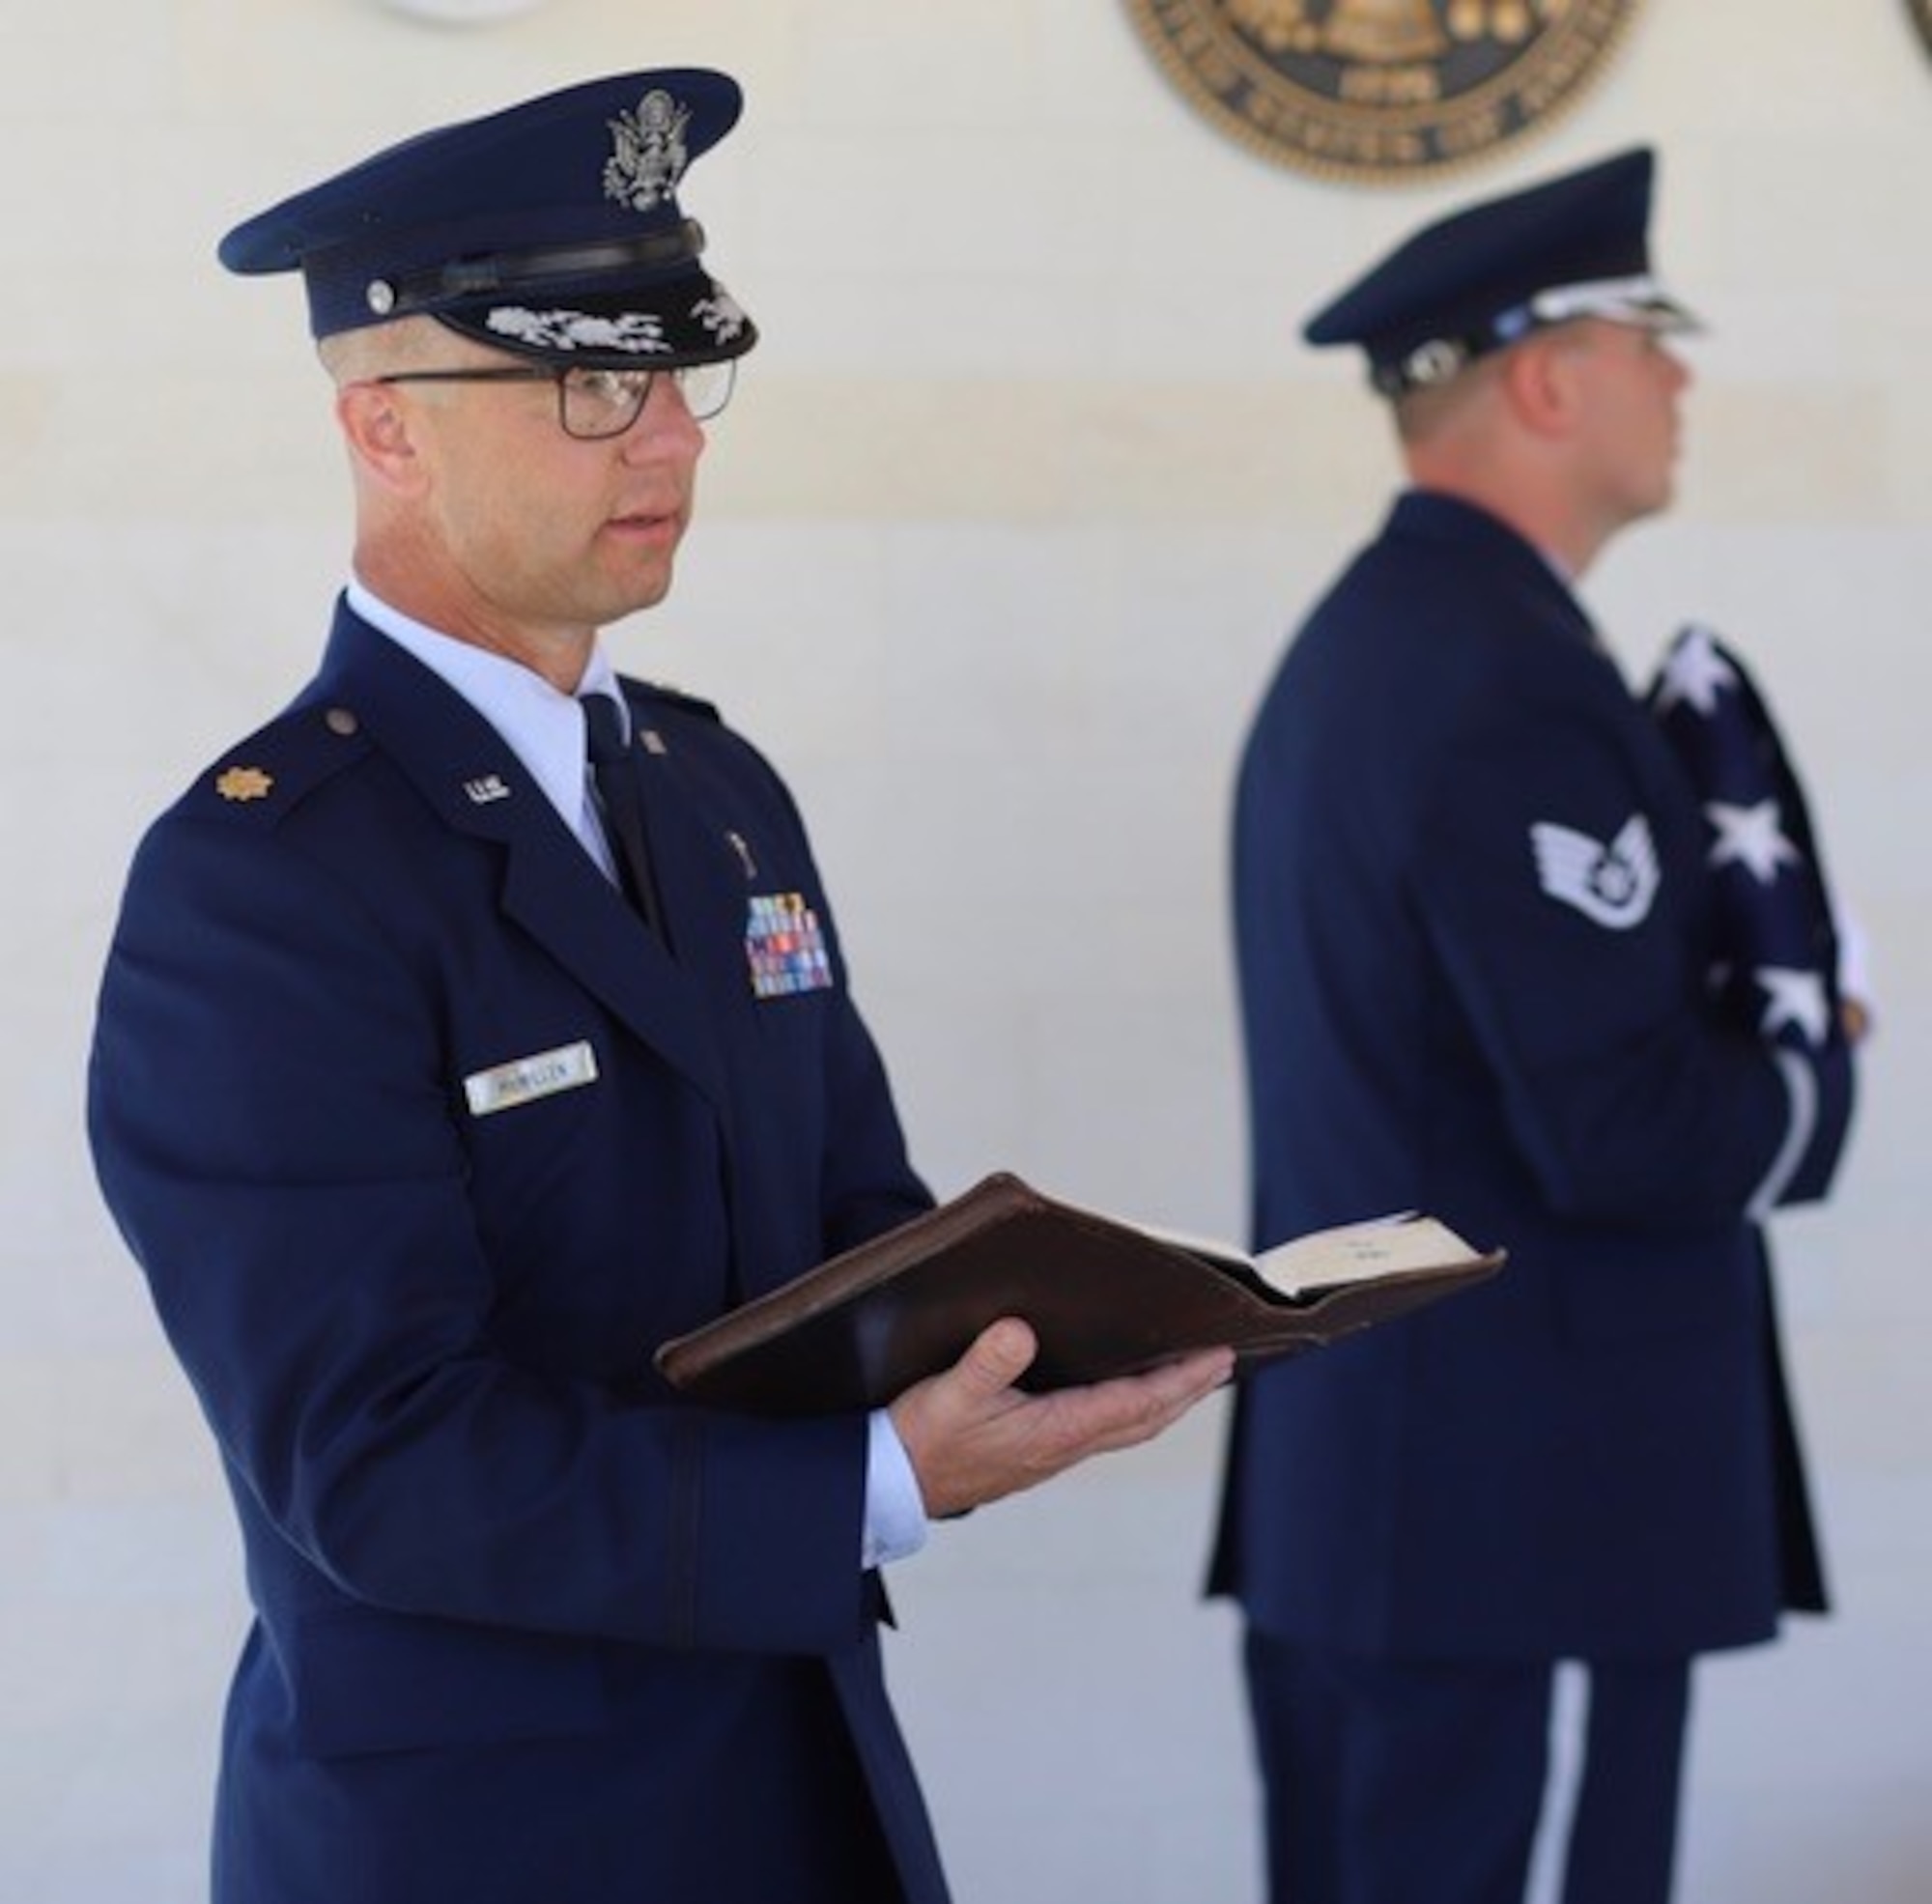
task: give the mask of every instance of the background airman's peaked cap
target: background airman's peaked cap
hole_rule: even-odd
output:
[[[1592,316],[1667,332],[1698,328],[1692,314],[1663,291],[1651,271],[1647,238],[1656,160],[1651,148],[1640,147],[1521,190],[1469,207],[1419,230],[1307,322],[1302,335],[1314,346],[1355,345],[1365,350],[1375,386],[1389,396],[1445,381],[1473,359],[1550,325]]]
[[[243,222],[220,242],[219,260],[237,273],[301,272],[315,337],[422,313],[502,350],[545,360],[631,367],[670,366],[735,357],[753,347],[756,327],[700,264],[704,233],[681,209],[676,192],[688,163],[729,132],[741,112],[741,91],[726,74],[697,69],[631,72],[589,81],[406,140]]]

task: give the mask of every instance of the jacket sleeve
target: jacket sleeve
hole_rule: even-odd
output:
[[[1719,1009],[1711,989],[1699,817],[1638,725],[1644,719],[1619,686],[1493,709],[1445,762],[1412,858],[1411,888],[1460,1010],[1499,1084],[1511,1127],[1549,1207],[1571,1217],[1615,1224],[1695,1224],[1761,1214],[1777,1202],[1817,1193],[1830,1179],[1850,1122],[1851,1064],[1841,1044],[1808,1055],[1770,1047]]]
[[[270,834],[176,815],[160,823],[137,858],[106,970],[91,1064],[89,1121],[99,1176],[227,1461],[240,1502],[347,1596],[386,1609],[557,1634],[608,1635],[667,1646],[810,1652],[845,1645],[861,1633],[867,1604],[858,1561],[866,1428],[860,1417],[779,1425],[682,1408],[515,1348],[518,1292],[500,1277],[469,1195],[428,979],[350,891]]]

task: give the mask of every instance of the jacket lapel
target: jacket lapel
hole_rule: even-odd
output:
[[[728,1100],[722,1059],[701,1029],[706,1020],[691,981],[582,847],[498,732],[434,672],[358,619],[340,606],[322,669],[308,696],[348,707],[453,832],[496,843],[502,855],[501,908],[570,975],[612,1011],[638,1037],[696,1086],[723,1116]]]

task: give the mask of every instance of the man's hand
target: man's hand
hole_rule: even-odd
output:
[[[1035,1396],[1013,1386],[1033,1360],[1038,1345],[1028,1324],[1010,1317],[986,1327],[952,1368],[914,1385],[890,1406],[891,1418],[910,1460],[929,1517],[943,1519],[1034,1486],[1093,1455],[1133,1446],[1158,1435],[1231,1376],[1235,1358],[1230,1349],[1203,1350],[1141,1375]]]

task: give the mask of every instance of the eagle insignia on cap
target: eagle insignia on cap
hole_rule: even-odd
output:
[[[647,92],[635,111],[607,122],[614,141],[614,156],[606,163],[603,179],[606,195],[642,213],[670,197],[689,160],[684,135],[691,112],[663,89]]]

